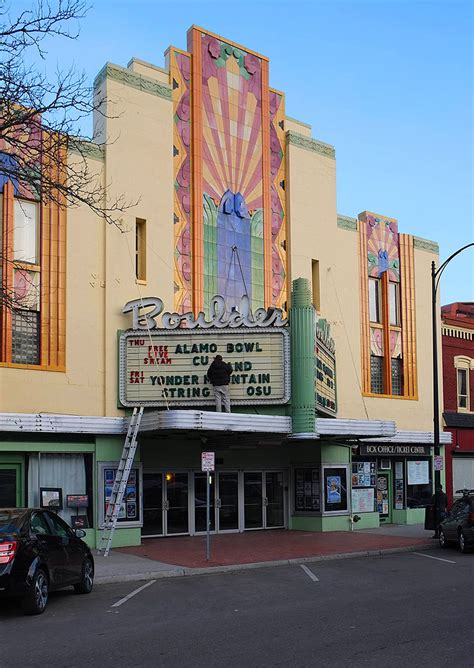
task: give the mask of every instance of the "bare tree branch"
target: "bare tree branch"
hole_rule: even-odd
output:
[[[47,57],[46,38],[76,39],[79,33],[79,22],[86,14],[89,8],[84,0],[37,0],[32,7],[13,16],[5,0],[0,0],[0,185],[11,180],[16,193],[45,203],[52,202],[63,208],[82,206],[87,208],[106,222],[123,231],[121,221],[124,212],[138,203],[125,200],[125,196],[109,198],[109,184],[104,184],[91,169],[88,151],[88,142],[76,138],[81,121],[92,116],[104,116],[105,100],[92,91],[84,74],[73,69],[57,70],[53,76],[47,76],[38,65]],[[4,284],[3,274],[0,290],[0,306],[15,307],[15,296],[13,288]],[[56,164],[57,169],[47,168]]]

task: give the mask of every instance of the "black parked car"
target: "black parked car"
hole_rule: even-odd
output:
[[[457,543],[461,551],[465,552],[474,547],[474,490],[458,490],[463,493],[463,497],[456,500],[446,518],[440,524],[440,528],[439,541],[442,548],[446,547],[451,543]]]
[[[77,593],[86,594],[92,591],[94,577],[94,562],[92,554],[86,543],[80,539],[86,535],[82,529],[73,530],[59,517],[52,511],[37,509],[18,509],[0,509],[0,596],[22,596],[23,611],[27,614],[41,614],[45,611],[50,590],[73,586]]]

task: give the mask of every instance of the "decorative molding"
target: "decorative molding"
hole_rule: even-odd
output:
[[[287,115],[285,115],[285,120],[292,122],[307,128],[311,131],[312,127],[311,125],[306,123]]]
[[[288,143],[304,149],[318,153],[326,157],[329,157],[335,159],[335,148],[332,146],[318,140],[313,139],[292,131],[287,131],[286,135]]]
[[[439,246],[436,242],[415,236],[413,235],[414,247],[418,249],[425,250],[432,253],[439,254]]]
[[[353,231],[357,231],[358,227],[358,223],[356,218],[351,217],[337,214],[337,226],[340,228]]]
[[[159,72],[169,76],[169,69],[166,69],[135,57],[132,57],[127,64],[127,69],[130,68],[133,63],[136,63],[140,65],[145,66],[153,70],[155,70]]]
[[[442,335],[466,340],[474,340],[474,331],[471,329],[465,329],[461,327],[457,327],[452,325],[447,325],[442,323],[441,327]]]
[[[123,84],[139,90],[165,99],[171,101],[172,97],[171,87],[164,84],[153,79],[116,65],[111,63],[106,63],[95,79],[94,82],[94,89],[98,88],[107,77]]]
[[[74,138],[70,138],[68,146],[68,150],[84,158],[88,158],[103,161],[105,157],[105,146],[97,144],[88,140]]]

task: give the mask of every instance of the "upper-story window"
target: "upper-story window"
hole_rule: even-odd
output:
[[[14,227],[13,232],[14,244],[13,257],[14,261],[34,264],[38,264],[38,205],[37,203],[19,199],[15,199],[14,204]]]
[[[470,370],[474,368],[474,360],[467,356],[461,355],[454,357],[454,366],[456,370],[457,390],[457,409],[460,411],[471,411],[470,392],[470,385],[469,378]]]
[[[396,326],[400,326],[400,311],[399,288],[399,284],[394,282],[389,282],[389,313],[390,325]]]
[[[380,279],[369,278],[369,317],[371,322],[377,323],[381,323],[381,298]]]
[[[135,237],[135,269],[137,281],[144,282],[146,281],[146,221],[143,219],[136,218]]]
[[[468,380],[468,369],[457,369],[457,403],[458,409],[465,410],[469,410]]]

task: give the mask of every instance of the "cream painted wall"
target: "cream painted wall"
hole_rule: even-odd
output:
[[[66,337],[66,372],[41,371],[18,368],[0,368],[1,412],[36,413],[43,412],[88,415],[103,415],[104,352],[103,331],[104,278],[103,267],[104,243],[104,222],[88,209],[71,208],[68,212],[67,226]],[[103,162],[89,159],[88,166],[92,174],[102,179]],[[70,160],[78,159],[72,154]]]
[[[127,301],[143,296],[160,295],[169,311],[173,309],[173,268],[174,246],[173,213],[173,121],[171,101],[109,77],[102,82],[98,94],[107,99],[106,118],[96,123],[97,140],[108,141],[104,161],[90,160],[91,169],[108,185],[111,200],[124,195],[128,201],[138,203],[122,215],[121,229],[106,224],[83,207],[68,212],[67,307],[67,373],[0,368],[1,412],[46,412],[112,416],[123,413],[117,406],[117,330],[129,328],[131,320],[120,311]],[[320,262],[321,316],[329,321],[336,344],[337,357],[339,417],[349,418],[394,419],[400,429],[432,430],[431,405],[431,348],[429,267],[434,255],[424,250],[415,250],[416,319],[419,401],[362,397],[360,387],[359,275],[357,232],[337,227],[336,196],[336,160],[315,151],[289,144],[287,189],[289,202],[291,278],[304,277],[312,280],[312,259]],[[145,285],[136,285],[134,264],[135,222],[136,217],[147,220],[147,280]],[[287,118],[286,128],[310,137],[310,127]],[[131,64],[135,72],[153,76],[153,67],[134,59]],[[162,83],[163,71],[156,69],[155,78]]]
[[[430,262],[437,257],[428,251],[415,249],[416,328],[419,397],[417,401],[363,397],[361,391],[360,322],[358,247],[358,232],[337,227],[336,198],[336,161],[316,152],[289,144],[288,148],[291,269],[292,279],[303,277],[312,282],[312,260],[319,260],[320,276],[321,317],[328,320],[336,346],[338,415],[343,418],[396,420],[398,429],[432,431],[431,311]],[[401,232],[409,232],[401,223]]]
[[[127,301],[144,296],[161,296],[167,309],[173,309],[173,268],[174,246],[173,213],[173,169],[172,158],[173,122],[171,101],[137,89],[112,79],[106,79],[103,84],[107,103],[106,133],[110,142],[106,150],[106,177],[111,198],[118,197],[125,193],[128,201],[138,203],[123,214],[122,232],[112,226],[106,228],[105,295],[106,384],[104,388],[107,415],[118,414],[117,403],[117,352],[116,331],[126,329],[131,325],[130,317],[122,315],[122,307]],[[147,280],[145,285],[138,285],[135,280],[135,218],[145,219],[147,231]]]

